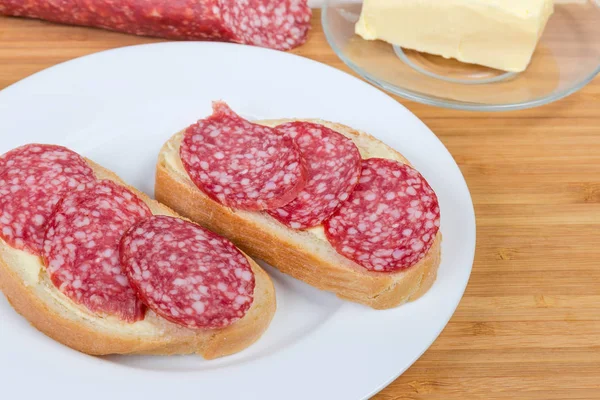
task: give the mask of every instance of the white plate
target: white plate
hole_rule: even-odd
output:
[[[390,97],[367,84],[333,68],[295,55],[253,47],[214,43],[165,43],[116,49],[77,59],[40,72],[0,92],[0,153],[30,141],[63,144],[113,170],[146,193],[153,194],[154,165],[160,146],[175,132],[210,113],[210,100],[223,99],[248,118],[314,117],[340,122],[370,133],[401,151],[425,176],[439,196],[442,217],[443,251],[438,281],[421,300],[395,309],[380,311],[342,301],[331,294],[317,290],[269,268],[275,282],[279,310],[266,334],[254,345],[239,354],[208,362],[196,356],[155,357],[89,357],[56,343],[34,329],[12,310],[2,295],[0,302],[0,372],[3,394],[19,394],[18,399],[57,394],[64,400],[125,399],[165,400],[183,395],[201,398],[287,399],[362,399],[374,394],[409,367],[433,342],[449,320],[459,302],[470,275],[475,245],[475,220],[470,194],[459,169],[444,146],[421,121]]]

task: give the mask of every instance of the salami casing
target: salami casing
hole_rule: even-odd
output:
[[[127,189],[111,181],[102,180],[80,185],[75,191],[61,200],[49,223],[44,242],[43,255],[47,271],[53,284],[70,299],[96,313],[115,316],[128,322],[134,322],[144,318],[144,305],[138,298],[121,266],[119,256],[119,243],[126,230],[139,221],[152,215],[145,203]]]
[[[307,184],[294,200],[282,207],[268,212],[272,216],[293,229],[304,229],[319,225],[337,209],[341,202],[346,201],[358,182],[361,169],[361,156],[357,147],[352,141],[341,134],[319,124],[298,121],[277,126],[276,130],[282,134],[291,137],[298,147],[307,167]]]
[[[76,153],[62,146],[39,144],[29,144],[12,150],[0,157],[0,235],[11,247],[24,250],[36,255],[40,255],[47,221],[61,197],[81,184],[95,179],[94,173],[83,158]]]
[[[297,147],[291,138],[280,135],[272,128],[251,123],[237,115],[224,102],[214,102],[212,115],[187,128],[180,149],[180,156],[185,169],[196,186],[213,199],[229,207],[256,211],[278,208],[288,203],[297,197],[306,184],[306,168]]]
[[[325,223],[325,235],[336,251],[369,270],[386,272],[407,269],[424,258],[434,241],[440,225],[440,212],[437,197],[432,189],[419,172],[407,165],[387,159],[372,158],[363,161],[361,175],[358,184],[348,200]]]
[[[96,27],[139,35],[159,37],[177,40],[206,40],[227,41],[285,50],[301,45],[306,39],[310,25],[311,11],[307,4],[307,0],[115,0],[0,0],[0,14],[42,19],[62,23]]]
[[[130,280],[140,297],[149,308],[164,318],[178,324],[192,329],[203,328],[223,328],[243,317],[253,302],[255,281],[253,272],[247,259],[231,242],[199,226],[180,219],[166,216],[155,216],[132,227],[123,238],[121,244],[121,261]]]

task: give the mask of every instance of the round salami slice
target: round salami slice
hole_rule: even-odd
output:
[[[253,272],[247,259],[232,243],[223,238],[192,223],[176,218],[164,216],[155,216],[132,227],[123,238],[121,244],[121,261],[130,280],[140,297],[149,308],[164,318],[175,323],[192,329],[203,328],[223,328],[242,318],[250,307],[253,301],[255,281]]]
[[[279,135],[274,129],[251,123],[238,116],[224,102],[214,102],[212,115],[187,128],[180,149],[180,156],[183,164],[192,181],[206,194],[217,201],[229,207],[256,211],[281,207],[296,198],[306,183],[306,169],[298,150],[291,138]]]
[[[296,143],[307,166],[308,180],[306,185],[297,198],[280,208],[268,212],[272,216],[293,229],[304,229],[319,225],[335,211],[343,201],[347,200],[358,182],[361,169],[361,156],[356,146],[352,141],[341,134],[321,125],[307,122],[291,122],[276,127],[277,131],[292,138]]]
[[[350,197],[325,224],[325,235],[336,251],[369,270],[390,272],[408,268],[415,264],[425,256],[433,243],[439,228],[440,220],[440,211],[436,195],[432,189],[420,173],[407,165],[392,160],[374,158],[363,161],[359,183]]]
[[[0,235],[11,247],[24,250],[36,255],[40,255],[47,221],[59,200],[66,193],[81,184],[95,179],[94,173],[84,159],[76,153],[62,146],[39,144],[29,144],[10,151],[0,157]]]
[[[119,243],[126,230],[141,220],[152,215],[145,203],[127,189],[111,181],[102,180],[80,185],[75,191],[61,200],[49,223],[44,243],[43,254],[47,271],[53,284],[70,299],[96,313],[115,316],[127,322],[134,322],[144,318],[144,305],[138,298],[121,266],[119,258]]]

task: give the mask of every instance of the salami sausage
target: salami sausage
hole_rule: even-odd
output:
[[[95,179],[94,173],[83,158],[76,153],[62,146],[38,144],[29,144],[12,150],[0,157],[0,235],[11,247],[27,251],[35,255],[40,255],[47,221],[59,200],[67,191],[72,190],[81,183],[87,182]]]
[[[359,183],[350,197],[325,224],[325,235],[336,251],[369,270],[376,271],[395,271],[408,268],[415,264],[425,256],[433,243],[439,228],[440,220],[440,211],[436,195],[420,173],[407,165],[392,160],[374,158],[363,161]]]
[[[44,242],[43,255],[47,271],[53,284],[70,299],[96,313],[112,315],[128,322],[134,322],[144,318],[144,305],[138,298],[120,264],[119,255],[119,243],[126,230],[139,221],[152,215],[145,203],[127,189],[111,181],[102,180],[80,185],[75,191],[61,200],[49,223]]]
[[[199,226],[180,219],[166,216],[156,216],[138,223],[128,231],[121,241],[121,261],[130,280],[140,297],[149,308],[164,318],[180,325],[190,328],[223,328],[243,317],[253,302],[255,281],[253,272],[247,259],[231,242]]]
[[[297,147],[291,138],[280,135],[272,128],[250,123],[236,114],[223,102],[214,102],[212,115],[187,128],[180,149],[180,156],[185,169],[193,182],[206,194],[217,201],[229,207],[250,210],[274,209],[282,206],[295,199],[306,184],[306,169]]]
[[[341,203],[347,199],[358,182],[361,169],[361,156],[357,147],[352,141],[341,134],[319,124],[298,121],[276,126],[277,131],[292,138],[296,143],[307,166],[308,178],[306,186],[293,201],[280,208],[268,212],[272,216],[293,229],[304,229],[319,225],[335,211]]]
[[[176,40],[206,40],[229,41],[283,50],[291,49],[305,42],[310,25],[311,11],[305,0],[111,0],[0,0],[0,14],[42,19],[55,22],[96,27],[139,35],[159,37]]]

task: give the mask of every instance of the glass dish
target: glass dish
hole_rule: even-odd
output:
[[[472,64],[462,63],[456,60],[400,48],[382,41],[367,41],[354,33],[354,26],[359,17],[362,5],[360,1],[344,0],[326,0],[322,10],[322,24],[328,42],[338,56],[354,71],[373,84],[402,97],[423,103],[448,108],[481,111],[515,110],[539,106],[558,100],[575,92],[592,80],[600,71],[600,0],[561,0],[555,2],[555,10],[548,23],[527,69],[520,73],[510,73]]]

